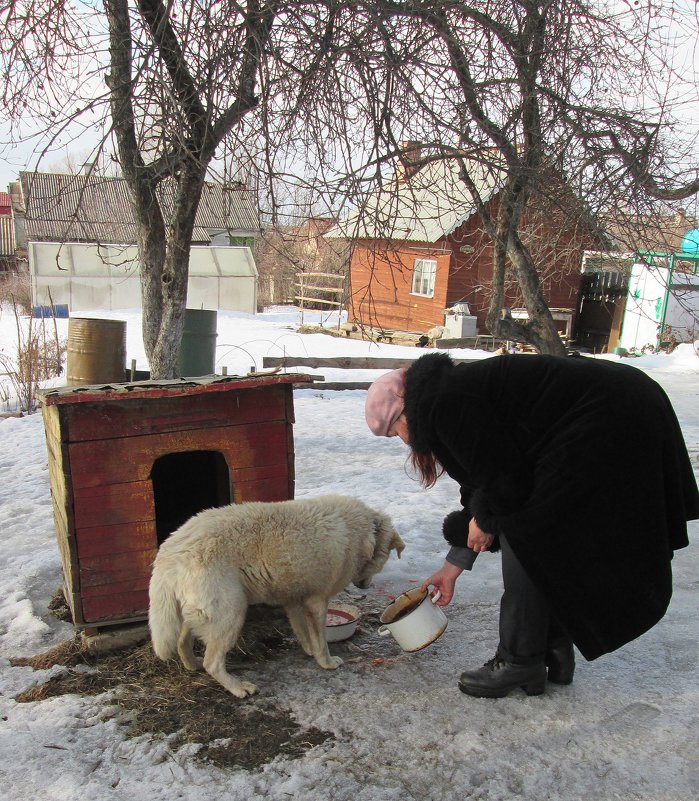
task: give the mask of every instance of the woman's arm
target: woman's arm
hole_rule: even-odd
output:
[[[447,606],[451,601],[454,594],[454,588],[456,580],[463,570],[462,568],[458,566],[445,561],[442,567],[435,573],[423,582],[421,589],[424,591],[428,591],[430,587],[441,593],[441,597],[436,602],[438,606]]]

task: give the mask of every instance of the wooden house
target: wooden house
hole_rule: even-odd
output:
[[[55,525],[64,578],[64,593],[77,628],[90,629],[145,620],[148,608],[148,587],[152,564],[160,543],[190,517],[205,508],[248,501],[283,501],[294,497],[293,384],[313,379],[300,373],[239,377],[225,377],[49,389],[40,394],[45,427]]]
[[[394,176],[357,211],[325,236],[345,237],[354,241],[350,267],[351,296],[348,303],[350,319],[366,327],[423,333],[444,323],[450,312],[461,304],[475,320],[477,333],[486,334],[485,319],[491,296],[493,248],[471,197],[459,175],[460,164],[454,159],[420,164],[416,150],[406,152]],[[563,215],[561,197],[570,206],[572,193],[564,188],[552,196],[534,198],[527,209],[521,234],[537,262],[547,302],[561,330],[571,334],[580,285],[580,272],[583,250],[598,243],[572,215]],[[492,213],[496,215],[504,173],[488,163],[473,161],[468,174]],[[506,283],[505,306],[518,316],[526,315],[517,283],[511,275]]]

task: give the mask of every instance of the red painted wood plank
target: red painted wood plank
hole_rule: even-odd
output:
[[[85,587],[81,592],[81,596],[83,600],[99,596],[134,593],[142,591],[147,591],[150,578],[150,571],[146,574],[136,575],[129,578],[107,584],[98,584]]]
[[[78,403],[107,402],[114,400],[175,397],[187,395],[206,395],[245,389],[257,389],[261,387],[284,384],[289,385],[312,382],[315,376],[297,373],[289,374],[277,373],[272,375],[259,375],[242,378],[238,377],[222,377],[214,380],[204,379],[199,383],[194,379],[176,379],[169,382],[163,381],[150,381],[78,388],[74,389],[63,387],[48,389],[38,392],[40,402],[48,406]]]
[[[69,447],[72,482],[76,495],[79,488],[91,487],[113,483],[124,483],[148,480],[153,465],[157,458],[174,453],[198,450],[209,450],[222,452],[230,469],[245,468],[287,463],[287,424],[283,422],[271,422],[245,426],[236,426],[198,431],[187,431],[84,443],[73,443]]]
[[[287,500],[291,498],[289,479],[283,476],[268,479],[237,483],[234,488],[236,502],[242,503],[243,502],[262,501],[267,502]]]
[[[81,560],[89,557],[110,555],[151,549],[157,547],[157,539],[155,521],[151,520],[131,522],[125,524],[88,527],[76,530],[77,551]]]
[[[153,549],[103,556],[95,556],[80,559],[80,573],[81,591],[84,596],[88,588],[95,588],[107,585],[110,591],[115,584],[126,581],[133,581],[140,577],[150,577],[153,562],[157,553],[157,549]]]
[[[104,403],[77,404],[63,407],[61,411],[64,417],[63,437],[71,442],[134,436],[177,431],[239,425],[284,419],[286,415],[285,397],[292,389],[284,386],[273,386],[251,390],[235,391],[203,397],[199,396],[186,396],[171,398],[144,399],[136,401],[126,399]]]
[[[235,491],[235,487],[243,483],[248,483],[270,479],[280,478],[285,480],[288,476],[289,472],[286,463],[281,463],[274,465],[266,465],[258,467],[245,468],[241,468],[234,470],[232,481],[232,487]]]
[[[143,589],[137,591],[99,596],[87,597],[82,597],[82,615],[85,623],[98,623],[104,621],[111,621],[142,616],[146,619],[148,608],[148,591]]]
[[[120,525],[155,520],[155,509],[151,482],[147,480],[78,488],[74,492],[74,509],[76,530],[98,526]]]

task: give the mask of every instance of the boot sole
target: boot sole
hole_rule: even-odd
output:
[[[545,679],[541,681],[531,682],[521,685],[516,685],[506,688],[485,688],[481,686],[468,685],[461,682],[458,683],[459,689],[464,693],[473,697],[490,698],[500,698],[505,697],[512,691],[519,687],[529,696],[537,696],[545,693]]]

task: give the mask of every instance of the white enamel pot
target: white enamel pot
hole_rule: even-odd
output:
[[[433,597],[419,587],[402,593],[386,608],[380,617],[381,625],[377,631],[380,636],[392,635],[403,651],[410,652],[418,651],[433,643],[445,630],[448,622],[445,614],[436,602],[441,595],[438,591]]]

